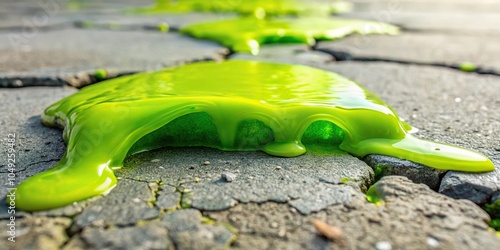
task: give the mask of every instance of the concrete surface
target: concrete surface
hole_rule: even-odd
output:
[[[390,158],[374,156],[362,159],[345,154],[322,156],[308,154],[294,158],[277,158],[258,152],[225,152],[204,148],[167,148],[134,155],[127,158],[123,168],[116,171],[119,185],[107,195],[75,203],[62,208],[34,213],[16,211],[16,243],[10,242],[4,232],[0,240],[0,249],[379,249],[500,249],[500,239],[488,226],[489,216],[478,206],[498,197],[500,177],[500,124],[498,90],[500,83],[498,58],[500,51],[495,47],[500,21],[500,6],[496,1],[482,0],[473,2],[452,0],[426,1],[355,0],[355,10],[343,16],[383,21],[403,25],[401,36],[355,36],[333,42],[321,42],[313,48],[301,45],[283,45],[263,46],[259,56],[229,52],[215,43],[200,41],[180,35],[174,30],[188,23],[221,19],[232,15],[190,13],[181,15],[137,16],[123,14],[125,9],[149,4],[153,1],[58,1],[62,4],[46,20],[36,19],[45,8],[26,0],[9,0],[0,2],[0,86],[26,88],[0,88],[0,119],[2,146],[0,150],[0,197],[6,197],[7,169],[5,139],[9,133],[15,133],[17,154],[16,182],[48,169],[58,161],[65,150],[60,130],[44,127],[39,116],[48,105],[75,92],[75,88],[100,81],[93,72],[106,68],[108,77],[202,60],[244,59],[304,64],[340,73],[358,82],[392,106],[403,119],[420,130],[417,134],[421,138],[453,144],[479,151],[491,158],[498,170],[490,173],[470,174],[456,172],[438,173],[419,165]],[[312,226],[315,219],[340,229],[344,242],[329,241]],[[462,72],[451,67],[467,61],[489,71],[486,75]],[[11,216],[3,200],[0,204],[0,231],[5,232]],[[375,205],[366,201],[364,192],[371,186],[385,202]],[[156,29],[159,22],[167,22],[174,29],[167,34]],[[375,179],[373,168],[381,164],[388,169]],[[9,37],[21,37],[21,42],[13,46]],[[403,177],[385,175],[405,175],[415,182],[428,184],[416,184]],[[36,32],[27,33],[34,24]]]

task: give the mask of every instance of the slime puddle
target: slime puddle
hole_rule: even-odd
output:
[[[315,144],[340,143],[339,148],[356,156],[371,154],[382,154],[409,160],[435,168],[474,172],[490,171],[495,167],[486,156],[462,148],[421,140],[408,133],[411,127],[401,121],[393,110],[376,96],[353,82],[334,73],[304,66],[245,61],[227,61],[222,63],[212,62],[197,63],[150,73],[144,73],[116,78],[86,87],[77,93],[63,99],[47,108],[42,118],[45,125],[64,127],[63,136],[67,145],[66,153],[55,167],[29,178],[18,186],[16,201],[18,208],[25,210],[43,210],[65,205],[110,191],[117,182],[112,169],[120,168],[126,156],[140,151],[167,146],[204,146],[227,150],[261,150],[275,156],[292,157],[305,153],[307,147],[302,143]]]
[[[281,43],[301,43],[313,46],[317,41],[326,40],[334,40],[342,38],[349,35],[356,34],[364,35],[371,34],[387,34],[394,35],[398,33],[398,28],[391,25],[378,22],[349,19],[329,18],[307,17],[308,18],[292,19],[287,18],[271,19],[245,18],[193,24],[182,28],[181,32],[197,38],[212,40],[217,42],[237,52],[249,52],[255,55],[259,52],[260,45],[264,44]]]
[[[293,15],[328,15],[349,12],[352,8],[352,4],[348,2],[340,1],[329,2],[304,0],[253,0],[249,1],[235,0],[216,1],[202,0],[179,0],[175,1],[167,0],[157,0],[155,4],[151,7],[134,9],[130,10],[131,13],[148,14],[179,13],[194,11],[205,12],[234,12],[245,15],[255,15],[259,17],[268,16]]]

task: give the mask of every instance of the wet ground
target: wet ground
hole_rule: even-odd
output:
[[[15,243],[8,240],[9,224],[12,220],[5,204],[0,211],[1,249],[372,249],[500,249],[500,239],[488,225],[490,218],[480,207],[500,196],[500,100],[498,96],[500,83],[499,47],[500,3],[488,0],[470,1],[445,0],[433,1],[354,1],[354,11],[341,16],[387,22],[400,26],[403,32],[398,36],[353,36],[334,42],[320,42],[313,48],[303,45],[281,45],[263,46],[258,56],[233,52],[215,43],[186,37],[176,32],[182,26],[195,22],[231,18],[231,14],[195,13],[163,16],[136,16],[123,14],[123,9],[150,4],[147,0],[133,1],[8,1],[0,3],[0,116],[2,145],[0,167],[0,182],[7,184],[7,150],[4,143],[9,134],[16,134],[16,183],[54,166],[66,149],[59,130],[43,126],[39,118],[46,106],[77,91],[76,87],[99,82],[95,70],[106,69],[108,77],[199,61],[245,59],[303,64],[337,72],[356,81],[386,101],[410,124],[420,129],[418,137],[453,144],[476,150],[490,157],[497,169],[493,172],[482,174],[434,171],[418,164],[380,156],[359,159],[350,155],[332,156],[306,155],[294,158],[276,158],[261,152],[225,152],[202,148],[188,148],[156,150],[128,157],[122,170],[116,171],[120,183],[109,194],[54,210],[32,213],[18,211],[15,215]],[[316,219],[340,230],[340,237],[329,239],[320,235],[313,224]],[[375,205],[366,201],[364,192],[375,183],[386,204]],[[398,174],[410,178],[394,177],[375,178],[373,169],[382,167],[385,175]],[[167,33],[158,30],[159,23],[168,23],[172,30]],[[5,197],[9,190],[2,184],[0,196]],[[474,73],[459,69],[471,69],[464,63],[473,63]]]

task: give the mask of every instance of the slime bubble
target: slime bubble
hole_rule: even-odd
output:
[[[179,0],[175,1],[167,0],[157,0],[153,7],[134,9],[130,12],[145,14],[154,14],[196,11],[205,12],[234,12],[246,15],[254,15],[258,13],[264,16],[293,15],[327,15],[348,12],[352,7],[351,3],[340,1],[327,2],[323,1],[297,0],[253,0],[249,1],[235,0],[213,1],[205,0]]]
[[[112,170],[122,167],[125,156],[142,151],[168,146],[204,146],[227,150],[261,150],[274,156],[293,157],[305,153],[308,147],[303,144],[340,143],[339,148],[356,156],[379,154],[392,156],[417,162],[434,168],[476,172],[493,170],[493,163],[485,156],[462,148],[421,140],[409,134],[411,127],[401,121],[393,110],[376,96],[353,82],[334,73],[304,66],[245,61],[228,61],[224,62],[201,62],[150,73],[143,73],[111,79],[88,87],[49,106],[41,118],[45,125],[64,127],[63,136],[68,147],[57,166],[26,180],[17,187],[17,207],[24,210],[43,210],[65,205],[110,191],[117,182]]]
[[[253,54],[257,54],[261,44],[282,43],[302,43],[310,45],[314,45],[317,40],[335,40],[353,34],[398,34],[398,28],[391,25],[377,22],[349,19],[317,18],[307,17],[309,18],[291,19],[286,18],[274,19],[267,19],[245,18],[193,24],[182,28],[181,32],[197,38],[207,39],[219,42],[226,47],[238,52],[249,52]]]

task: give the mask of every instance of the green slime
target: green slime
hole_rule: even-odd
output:
[[[483,155],[458,147],[421,140],[409,134],[411,127],[399,119],[394,110],[373,94],[351,81],[334,73],[304,66],[245,61],[228,61],[224,62],[203,62],[152,72],[120,77],[86,87],[80,91],[55,103],[47,108],[42,118],[44,125],[64,127],[63,136],[68,148],[57,166],[26,180],[18,186],[16,205],[23,210],[43,210],[61,206],[108,192],[116,185],[116,180],[113,170],[121,167],[126,156],[138,152],[166,146],[204,146],[227,150],[261,150],[271,155],[286,157],[295,157],[307,152],[302,140],[311,143],[338,142],[341,149],[359,157],[369,154],[388,155],[417,162],[434,168],[474,172],[491,171],[494,167],[491,161]]]
[[[234,12],[245,15],[254,15],[258,17],[271,16],[294,15],[327,15],[347,12],[351,10],[352,4],[342,1],[327,2],[321,1],[295,0],[254,0],[250,1],[234,0],[216,0],[212,1],[206,0],[180,0],[176,1],[164,0],[157,0],[154,6],[150,7],[130,10],[131,13],[148,14],[179,13],[194,11],[205,12]]]
[[[352,34],[358,34],[362,35],[371,34],[389,34],[393,35],[398,33],[398,28],[388,24],[378,22],[349,19],[329,18],[307,17],[309,18],[291,19],[285,18],[273,19],[244,18],[194,24],[182,28],[181,32],[197,38],[213,40],[218,42],[236,52],[249,52],[257,55],[261,44],[284,43],[301,43],[313,46],[317,41],[326,40],[336,40]]]

